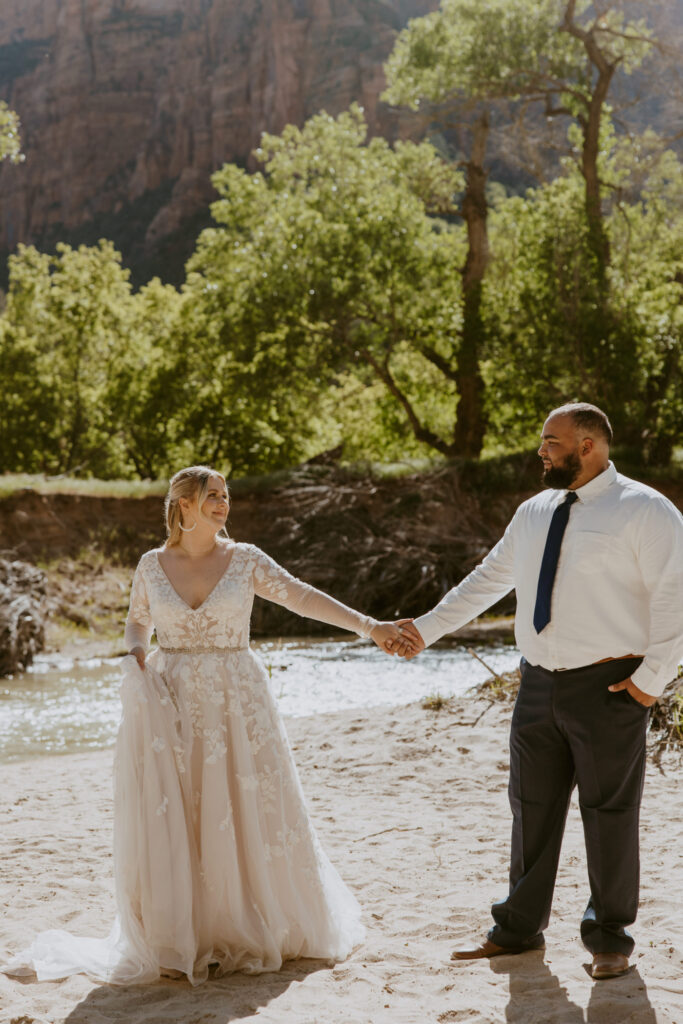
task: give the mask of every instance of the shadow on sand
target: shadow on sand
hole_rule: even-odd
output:
[[[509,1001],[506,1007],[505,1021],[509,1024],[625,1024],[657,1024],[656,1016],[648,997],[646,986],[637,970],[633,967],[623,976],[593,983],[589,1002],[586,1011],[570,1000],[566,990],[544,960],[544,951],[539,951],[520,957],[501,957],[489,961],[490,969],[497,975],[509,975]]]
[[[124,1021],[136,1024],[165,1024],[169,1021],[195,1022],[214,1021],[218,1024],[228,1024],[253,1015],[287,990],[292,983],[299,982],[317,971],[329,969],[327,964],[318,960],[302,960],[286,963],[278,972],[255,975],[233,974],[217,978],[210,976],[206,982],[194,987],[184,978],[180,980],[162,979],[154,984],[125,986],[103,985],[92,990],[64,1019],[64,1024],[91,1024],[102,1021]]]

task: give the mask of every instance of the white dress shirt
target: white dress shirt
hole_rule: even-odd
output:
[[[567,491],[547,489],[520,505],[501,539],[482,562],[430,612],[414,621],[426,645],[466,624],[515,588],[517,600],[515,634],[518,647],[528,662],[552,670],[579,668],[612,656],[642,655],[644,660],[631,677],[643,692],[657,697],[674,676],[683,657],[683,516],[670,501],[654,489],[618,474],[611,461],[606,470],[575,491],[579,500],[572,505],[563,541],[552,595],[551,622],[539,633],[535,632],[533,617],[541,561],[553,512],[564,499]]]

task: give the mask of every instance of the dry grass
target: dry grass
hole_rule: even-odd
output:
[[[680,674],[666,689],[663,695],[653,707],[649,730],[649,744],[651,753],[656,764],[661,765],[663,756],[668,753],[676,753],[679,757],[683,757],[683,674]]]
[[[424,710],[439,712],[443,710],[452,710],[455,698],[453,697],[445,697],[438,692],[427,696],[423,700],[421,706]]]
[[[0,498],[7,497],[21,490],[29,489],[41,494],[70,494],[96,497],[135,498],[164,495],[168,486],[165,480],[150,481],[130,480],[101,480],[93,478],[79,478],[64,476],[48,476],[41,474],[29,474],[18,473],[0,475]]]

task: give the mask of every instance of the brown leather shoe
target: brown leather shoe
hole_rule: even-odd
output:
[[[593,954],[591,974],[594,979],[599,980],[618,976],[627,972],[629,968],[629,964],[628,957],[624,954],[613,952],[603,952]]]
[[[515,947],[502,947],[494,943],[487,938],[476,947],[454,951],[451,955],[451,960],[455,961],[460,960],[490,958],[505,955],[516,955],[536,949],[544,949],[544,943],[542,940],[539,944],[533,946]]]

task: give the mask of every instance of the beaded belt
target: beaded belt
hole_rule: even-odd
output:
[[[167,647],[162,645],[158,645],[160,650],[166,654],[221,654],[231,652],[243,651],[248,649],[248,645],[220,647],[218,646],[196,647]]]

